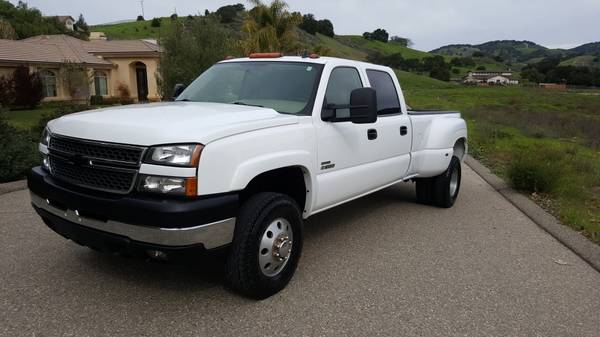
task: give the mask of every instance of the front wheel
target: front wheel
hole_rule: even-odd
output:
[[[298,206],[292,198],[283,194],[266,192],[257,194],[246,201],[241,207],[236,226],[233,243],[227,262],[227,280],[232,288],[247,296],[258,299],[264,299],[280,291],[288,284],[296,269],[302,251],[303,230],[301,214]]]

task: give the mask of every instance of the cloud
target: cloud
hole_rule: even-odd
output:
[[[312,13],[319,18],[327,18],[332,21],[337,34],[359,34],[382,27],[392,34],[411,38],[415,43],[415,47],[424,50],[430,50],[450,43],[477,43],[501,39],[529,40],[547,46],[576,45],[599,40],[597,22],[600,17],[600,0],[501,0],[411,0],[346,0],[342,1],[320,0],[289,0],[290,9],[304,13]],[[134,18],[141,12],[139,0],[76,1],[68,0],[28,0],[29,4],[48,14],[69,14],[73,16],[83,13],[89,23],[96,24]],[[225,1],[215,0],[144,0],[146,18],[171,15],[175,9],[179,15],[203,13],[206,8],[213,11],[222,5],[236,3],[236,0]],[[240,1],[248,6],[248,2]]]

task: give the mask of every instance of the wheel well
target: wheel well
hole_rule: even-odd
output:
[[[241,202],[243,202],[255,194],[261,192],[275,192],[285,194],[289,196],[295,200],[300,208],[301,213],[304,210],[306,203],[307,190],[303,170],[301,167],[286,167],[265,172],[253,178],[240,195],[241,199]]]
[[[459,138],[454,145],[453,150],[454,155],[460,159],[461,161],[466,153],[466,139],[464,138]]]

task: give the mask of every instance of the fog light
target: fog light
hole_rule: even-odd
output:
[[[50,160],[48,156],[48,155],[43,154],[43,167],[48,171],[52,170],[51,169],[50,164]]]
[[[168,257],[166,253],[158,250],[148,250],[146,251],[148,255],[148,256],[154,259],[164,261],[168,260]]]

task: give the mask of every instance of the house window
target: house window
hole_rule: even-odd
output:
[[[107,79],[107,75],[103,72],[98,71],[94,73],[94,77],[95,95],[99,95],[104,96],[108,95]]]
[[[56,76],[54,72],[48,70],[45,70],[41,71],[40,76],[42,84],[43,96],[46,97],[56,97],[57,93]]]

